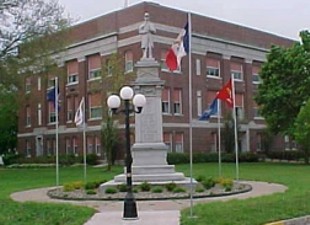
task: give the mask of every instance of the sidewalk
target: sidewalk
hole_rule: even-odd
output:
[[[84,225],[103,225],[107,224],[112,225],[135,225],[150,224],[155,225],[159,224],[172,225],[179,225],[180,211],[182,209],[190,207],[190,199],[174,200],[152,201],[137,201],[139,219],[131,221],[122,220],[123,202],[121,201],[71,201],[52,199],[47,196],[47,191],[55,187],[49,188],[44,188],[25,191],[11,194],[12,199],[19,202],[31,201],[38,202],[63,202],[95,208],[98,212]],[[195,199],[193,201],[194,205],[198,203],[217,201],[225,201],[233,199],[243,199],[265,195],[269,195],[278,192],[285,192],[287,188],[284,185],[262,182],[246,181],[245,183],[252,185],[252,191],[245,193],[223,197],[219,197]]]

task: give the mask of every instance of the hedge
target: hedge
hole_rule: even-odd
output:
[[[193,153],[193,163],[218,162],[218,153]],[[190,159],[189,154],[185,153],[168,153],[167,158],[168,164],[180,164],[189,163]],[[239,156],[239,162],[258,162],[259,160],[259,155],[256,154],[251,152],[247,152],[245,153],[240,153]],[[235,162],[235,154],[227,153],[222,153],[221,158],[222,158],[222,162]]]

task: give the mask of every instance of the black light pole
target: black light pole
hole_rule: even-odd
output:
[[[130,112],[129,105],[129,100],[125,100],[125,126],[126,146],[126,175],[127,189],[127,193],[124,202],[124,206],[123,217],[124,219],[131,218],[138,218],[136,204],[134,196],[132,190],[132,174],[131,170],[132,164],[132,158],[130,146],[130,139],[129,120],[129,116]]]
[[[138,219],[136,203],[132,190],[132,163],[133,159],[132,158],[131,151],[129,121],[129,116],[131,112],[140,113],[142,112],[142,107],[146,104],[145,96],[140,94],[134,95],[132,88],[126,86],[121,89],[120,94],[122,101],[124,99],[125,109],[121,111],[125,114],[125,126],[126,148],[126,175],[127,193],[124,200],[124,204],[123,219]],[[111,108],[113,112],[116,112],[117,108],[119,108],[121,102],[120,98],[116,95],[111,95],[108,99],[108,104],[109,108]],[[138,110],[136,111],[130,108],[130,101],[133,97],[133,107],[137,107]]]

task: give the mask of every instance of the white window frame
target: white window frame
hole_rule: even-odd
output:
[[[27,106],[26,109],[26,127],[31,127],[31,110],[30,106]],[[28,108],[30,111],[28,116]]]
[[[96,137],[95,140],[95,151],[97,156],[101,156],[101,143],[99,137]]]
[[[199,76],[201,75],[201,60],[197,58],[196,61],[196,75]]]
[[[169,140],[167,143],[166,139],[164,143],[167,145],[168,148],[167,151],[170,152],[172,152],[172,133],[166,133],[165,131],[164,135],[167,134],[169,135]]]
[[[25,90],[26,94],[30,93],[31,91],[31,78],[29,77],[26,78],[25,86]]]
[[[26,154],[27,158],[31,158],[31,152],[32,148],[31,150],[31,144],[29,140],[26,140]]]
[[[95,68],[97,69],[92,69],[89,71],[88,78],[90,80],[97,80],[102,78],[102,72],[101,68]]]
[[[42,110],[41,103],[38,103],[38,124],[39,126],[42,125]]]
[[[166,100],[162,100],[162,113],[165,114],[171,114],[171,109],[170,102],[171,98],[170,93],[170,89],[166,89],[168,94],[168,99],[165,101]],[[167,111],[164,111],[164,109],[167,109]]]
[[[67,79],[67,85],[71,85],[78,84],[79,82],[79,78],[77,73],[73,74],[68,74]]]
[[[38,83],[38,91],[41,91],[41,81],[42,81],[40,76],[39,76],[37,81]]]
[[[175,101],[174,99],[173,103],[173,111],[174,115],[182,115],[182,90],[180,89],[175,89],[173,90],[178,90],[179,92],[179,101]],[[180,109],[178,110],[175,109]]]
[[[201,90],[197,90],[196,94],[197,100],[197,115],[200,116],[202,115],[202,92]]]
[[[181,143],[178,143],[176,140],[175,145],[175,152],[178,153],[184,153],[184,135],[183,133],[179,133],[177,134],[181,134],[182,139]]]

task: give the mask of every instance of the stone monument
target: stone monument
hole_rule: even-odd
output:
[[[188,183],[188,179],[184,177],[183,173],[175,172],[174,165],[168,165],[166,160],[168,147],[163,142],[162,114],[161,101],[161,94],[164,83],[159,77],[160,65],[153,57],[152,53],[152,49],[154,45],[153,40],[153,35],[156,31],[155,26],[150,22],[148,13],[145,13],[145,21],[139,28],[139,32],[142,36],[141,45],[143,52],[143,56],[135,65],[137,73],[137,77],[134,84],[135,93],[140,93],[146,96],[146,103],[141,114],[135,114],[135,142],[132,147],[132,155],[133,159],[132,172],[134,182],[141,182],[146,181],[151,183],[172,182]],[[125,182],[125,175],[119,175],[114,178],[115,182]]]
[[[141,47],[143,51],[143,56],[135,65],[137,73],[137,77],[133,85],[134,85],[135,94],[140,93],[146,96],[146,103],[141,114],[135,114],[135,142],[131,148],[133,160],[132,169],[132,177],[134,184],[146,181],[147,182],[155,184],[161,184],[173,182],[185,186],[190,186],[190,179],[185,177],[183,173],[175,172],[175,168],[174,165],[168,165],[167,160],[167,153],[168,147],[163,141],[162,115],[161,100],[161,92],[165,82],[159,78],[160,64],[153,58],[152,49],[154,45],[153,40],[153,35],[156,31],[154,25],[150,22],[148,13],[145,13],[145,21],[139,28],[139,32],[142,38],[141,43]],[[114,180],[102,185],[105,186],[109,186],[121,183],[125,183],[126,179],[126,173],[114,177]]]

